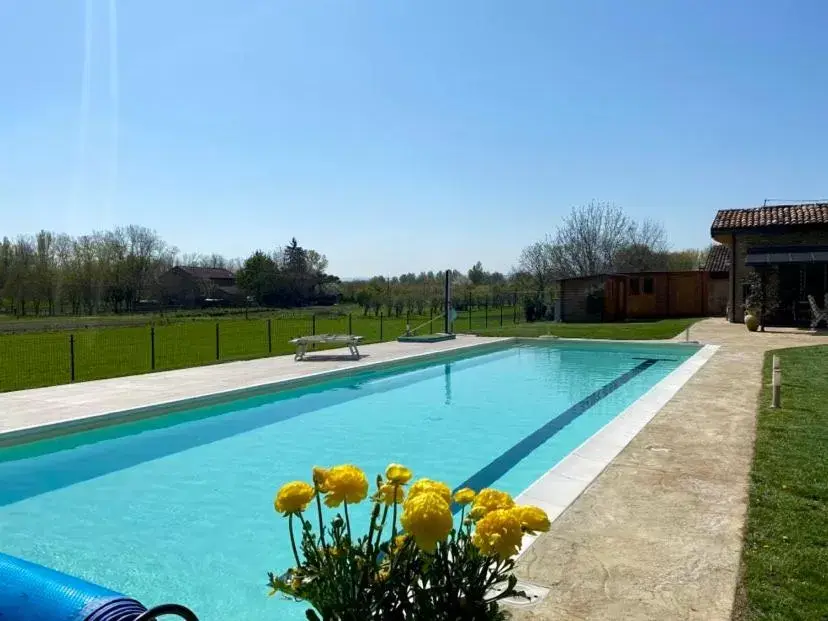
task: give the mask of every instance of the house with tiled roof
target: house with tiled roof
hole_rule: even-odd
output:
[[[828,290],[828,201],[768,206],[745,209],[727,209],[718,211],[711,226],[711,237],[727,249],[730,260],[728,268],[728,320],[740,323],[744,317],[744,302],[747,292],[745,282],[751,272],[756,271],[764,275],[772,274],[778,284],[780,305],[770,322],[779,325],[808,325],[810,317],[809,296],[822,303]]]

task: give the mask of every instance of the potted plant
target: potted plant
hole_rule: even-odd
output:
[[[293,481],[279,489],[274,503],[276,510],[287,518],[295,567],[268,575],[272,595],[277,593],[310,604],[305,616],[312,621],[342,621],[427,619],[437,621],[480,621],[505,619],[500,601],[519,595],[512,569],[524,535],[548,530],[550,523],[544,511],[536,507],[518,506],[508,494],[492,489],[451,491],[444,483],[422,478],[409,486],[413,473],[400,464],[389,464],[384,477],[377,476],[368,530],[360,536],[352,523],[349,507],[368,499],[369,483],[363,471],[348,463],[328,469],[313,468],[312,483]],[[343,510],[326,524],[322,505]],[[456,521],[452,508],[460,511]]]
[[[748,330],[753,332],[758,330],[764,332],[767,318],[775,312],[779,305],[778,282],[775,272],[767,269],[758,269],[748,274],[744,282],[747,290],[744,302],[745,316],[744,321]]]

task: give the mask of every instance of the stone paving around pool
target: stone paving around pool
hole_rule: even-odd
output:
[[[586,490],[518,560],[518,579],[550,590],[544,600],[527,608],[512,608],[515,621],[536,620],[730,620],[738,575],[755,433],[756,409],[764,352],[778,348],[828,344],[828,337],[801,331],[777,329],[764,333],[748,333],[743,325],[729,324],[719,318],[705,320],[692,327],[690,339],[721,346],[717,352],[683,387]]]

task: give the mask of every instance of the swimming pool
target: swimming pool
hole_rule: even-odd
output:
[[[0,550],[122,591],[151,605],[171,600],[191,606],[204,621],[228,619],[300,619],[305,606],[266,596],[266,571],[281,571],[292,565],[285,523],[273,512],[272,501],[277,486],[292,479],[309,479],[311,466],[353,462],[365,469],[370,481],[390,462],[405,463],[418,475],[441,479],[453,486],[495,486],[517,495],[686,360],[699,349],[692,346],[521,342],[469,351],[440,359],[365,371],[307,386],[8,448],[0,450]]]

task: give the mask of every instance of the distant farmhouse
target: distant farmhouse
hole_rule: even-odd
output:
[[[162,302],[165,306],[174,306],[186,308],[195,308],[207,306],[230,306],[242,304],[244,300],[244,296],[236,283],[236,276],[230,271],[223,268],[212,268],[189,266],[176,266],[161,275],[158,280],[159,288],[161,292]]]

